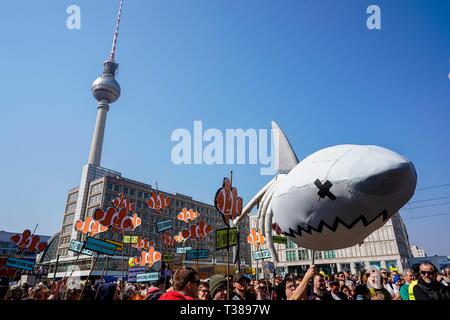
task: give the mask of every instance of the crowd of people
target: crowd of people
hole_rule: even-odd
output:
[[[88,281],[73,287],[68,286],[66,280],[59,280],[48,283],[41,282],[34,286],[24,283],[20,285],[0,285],[0,300],[450,300],[450,266],[447,266],[440,274],[433,264],[425,262],[420,265],[418,273],[408,268],[400,274],[397,270],[378,269],[374,267],[357,275],[353,275],[346,271],[329,276],[322,271],[316,273],[316,267],[312,266],[303,274],[288,274],[283,277],[279,274],[274,274],[271,279],[251,279],[243,273],[237,273],[230,277],[220,274],[215,274],[206,279],[200,279],[198,272],[193,268],[185,266],[177,268],[172,277],[161,277],[157,280],[150,283],[129,283],[119,280],[115,282],[102,283],[98,282],[94,284]]]

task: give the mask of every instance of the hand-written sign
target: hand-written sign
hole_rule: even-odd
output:
[[[149,273],[137,274],[136,281],[139,282],[155,281],[158,280],[159,276],[159,273],[157,272],[152,272],[154,273]]]
[[[216,230],[215,235],[215,242],[216,250],[226,249],[227,248],[232,247],[237,245],[237,227],[233,227],[235,228],[227,228]],[[227,234],[228,236],[228,242],[227,239]]]
[[[34,268],[35,263],[27,260],[11,258],[8,258],[6,264],[6,266],[12,268],[25,270],[30,271],[32,271]]]
[[[183,254],[187,252],[185,251],[192,250],[192,248],[190,247],[178,247],[177,250],[177,254]]]
[[[157,232],[162,232],[164,231],[172,228],[172,220],[170,219],[158,222],[157,223]]]
[[[272,236],[272,239],[274,243],[284,244],[287,245],[287,239],[286,237],[278,236]]]
[[[85,248],[96,252],[108,255],[114,255],[114,254],[116,250],[116,244],[111,243],[94,238],[90,237],[88,237],[85,243]]]
[[[170,262],[174,260],[174,254],[169,252],[165,253],[163,255],[163,261],[168,262]]]
[[[268,249],[264,249],[266,250],[254,251],[252,252],[254,261],[255,260],[259,260],[264,259],[271,258],[270,251]]]
[[[136,244],[138,241],[138,236],[123,236],[123,238],[122,243],[127,244]]]
[[[91,256],[93,255],[93,252],[90,250],[85,249],[83,246],[84,245],[83,242],[78,241],[74,239],[72,239],[69,245],[69,246],[68,250],[79,253]]]
[[[205,249],[201,249],[197,250],[190,250],[186,251],[186,260],[188,260],[203,259],[208,258],[209,254],[209,250]]]

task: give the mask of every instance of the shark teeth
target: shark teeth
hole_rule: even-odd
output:
[[[365,227],[369,225],[376,220],[381,216],[383,217],[383,221],[385,221],[389,218],[387,210],[383,210],[383,211],[372,219],[373,220],[368,221],[364,215],[361,215],[352,222],[349,225],[338,217],[337,216],[331,226],[323,220],[320,221],[318,227],[316,228],[309,225],[308,224],[306,228],[300,225],[297,225],[297,231],[293,230],[294,229],[289,228],[289,232],[283,232],[284,235],[289,236],[295,238],[297,235],[301,237],[303,232],[310,234],[314,231],[317,233],[322,233],[324,226],[333,232],[335,232],[340,224],[348,229],[352,229],[357,223],[361,221]]]

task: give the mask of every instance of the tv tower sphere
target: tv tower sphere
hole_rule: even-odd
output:
[[[94,81],[91,88],[93,94],[97,101],[104,101],[106,100],[108,104],[113,103],[120,97],[121,89],[119,84],[116,80],[115,77],[118,66],[113,59],[110,58],[104,62],[104,69],[103,74]]]

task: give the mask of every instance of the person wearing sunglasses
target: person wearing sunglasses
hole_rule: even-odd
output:
[[[260,280],[256,283],[255,288],[256,296],[256,300],[270,300],[269,288],[267,287],[268,281],[264,280]]]
[[[209,286],[208,282],[204,281],[201,281],[198,292],[198,300],[211,300],[210,292],[209,290]]]
[[[410,300],[450,300],[450,292],[447,286],[445,286],[437,281],[436,278],[437,274],[436,269],[432,263],[428,262],[422,262],[419,267],[419,274],[417,284],[412,287],[413,298],[410,294]]]

